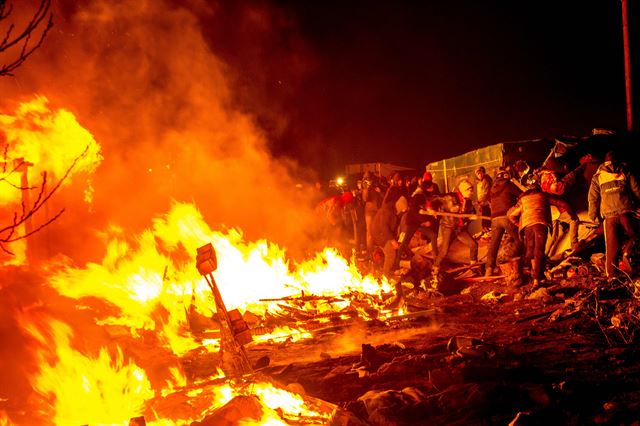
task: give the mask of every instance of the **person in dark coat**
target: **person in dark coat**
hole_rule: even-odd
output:
[[[375,245],[383,248],[384,255],[383,274],[389,277],[396,262],[397,252],[400,246],[398,239],[398,226],[400,218],[406,211],[408,207],[408,203],[405,197],[401,197],[394,202],[390,200],[384,203],[375,215],[372,225],[372,237]]]
[[[407,212],[402,218],[399,228],[399,238],[400,246],[399,250],[400,256],[404,256],[411,258],[413,254],[409,248],[409,244],[416,231],[420,231],[423,237],[430,242],[433,256],[437,256],[438,251],[437,244],[437,222],[435,217],[427,214],[425,207],[427,202],[426,198],[422,192],[418,192],[413,195],[409,201],[409,207]]]
[[[431,172],[427,171],[423,174],[419,187],[413,193],[419,192],[423,193],[428,201],[432,196],[440,194],[440,190],[438,184],[433,181],[433,177]]]
[[[493,182],[492,178],[487,174],[484,166],[479,166],[475,171],[475,175],[478,182],[476,188],[477,202],[476,207],[478,215],[489,217],[491,214],[490,205],[491,193],[491,189]],[[491,220],[482,219],[482,227],[484,231],[491,226]]]
[[[508,219],[507,214],[509,209],[515,205],[522,192],[510,179],[510,174],[506,168],[500,167],[491,188],[491,199],[490,203],[491,219],[491,229],[490,240],[485,271],[485,276],[490,276],[494,274],[495,270],[498,251],[505,232],[510,236],[514,243],[514,250],[513,257],[519,256],[522,249],[522,245],[517,226]]]

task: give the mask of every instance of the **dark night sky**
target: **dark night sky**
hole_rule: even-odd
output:
[[[422,168],[423,164],[497,142],[569,135],[585,136],[595,127],[622,128],[626,127],[623,56],[620,1],[612,0],[566,1],[332,1],[275,1],[223,2],[206,31],[214,50],[234,71],[239,105],[256,115],[260,124],[267,131],[274,154],[291,156],[324,172],[335,172],[348,162],[395,161]]]

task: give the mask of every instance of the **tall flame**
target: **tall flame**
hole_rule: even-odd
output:
[[[286,259],[284,250],[263,240],[253,243],[243,241],[242,234],[239,230],[230,230],[226,233],[212,231],[192,204],[175,203],[168,215],[154,220],[153,228],[146,231],[132,243],[116,237],[110,241],[107,253],[101,264],[92,263],[83,268],[66,268],[51,279],[52,285],[63,295],[77,299],[96,295],[120,308],[116,316],[99,319],[101,324],[127,325],[135,336],[142,329],[155,330],[164,342],[178,356],[200,345],[183,331],[188,327],[187,313],[194,308],[203,315],[210,316],[215,308],[209,288],[197,271],[193,259],[197,248],[211,240],[217,253],[218,267],[214,275],[227,308],[249,310],[255,314],[264,314],[268,309],[279,310],[275,303],[261,301],[261,299],[276,299],[304,293],[325,296],[335,296],[355,291],[374,294],[390,290],[387,282],[379,283],[371,276],[364,277],[334,250],[328,249],[294,269]],[[346,299],[332,308],[338,311],[350,302]],[[329,303],[325,309],[332,309]]]
[[[145,401],[153,397],[154,393],[144,371],[132,361],[124,362],[122,351],[118,347],[114,358],[103,347],[97,356],[86,355],[72,348],[70,342],[73,334],[69,326],[55,319],[45,319],[40,321],[48,325],[38,325],[38,322],[30,322],[26,316],[20,319],[24,328],[39,344],[40,372],[33,378],[33,387],[47,402],[55,424],[126,424],[129,419],[142,414]]]

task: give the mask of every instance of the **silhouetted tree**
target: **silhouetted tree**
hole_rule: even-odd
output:
[[[16,28],[15,23],[11,22],[11,16],[13,11],[13,1],[0,0],[0,32],[0,38],[0,76],[4,76],[13,75],[13,72],[24,63],[31,54],[41,46],[48,32],[53,27],[53,15],[50,11],[51,4],[51,0],[41,0],[39,6],[26,25],[22,30]]]
[[[11,163],[7,161],[6,147],[4,153],[5,161],[0,163],[0,184],[7,184],[19,190],[25,191],[38,190],[37,196],[33,202],[26,203],[22,201],[20,211],[14,211],[10,223],[6,224],[0,224],[0,250],[9,254],[14,254],[8,249],[7,244],[26,238],[34,234],[53,222],[64,212],[64,208],[59,210],[54,216],[49,218],[43,223],[32,229],[26,228],[22,234],[18,234],[16,231],[23,226],[44,206],[60,187],[67,178],[80,159],[86,156],[90,147],[88,145],[79,156],[75,158],[62,177],[53,185],[49,184],[47,172],[43,172],[41,176],[41,181],[38,186],[30,187],[17,186],[10,182],[9,177],[17,173],[23,173],[22,168],[33,164],[27,163],[22,159],[14,160],[11,167],[6,167]]]
[[[12,1],[0,0],[0,77],[13,75],[14,71],[19,67],[41,46],[48,32],[53,27],[53,15],[50,11],[51,5],[51,0],[41,0],[36,10],[24,27],[19,29],[13,21],[13,14],[14,10]],[[16,231],[28,222],[45,204],[58,189],[80,157],[75,160],[61,179],[52,186],[48,186],[47,174],[43,172],[40,185],[33,187],[25,187],[13,185],[11,177],[18,173],[27,173],[23,170],[30,165],[21,159],[14,159],[10,162],[7,155],[8,149],[8,144],[4,144],[4,155],[0,162],[0,184],[13,186],[17,189],[25,191],[38,190],[35,200],[26,204],[23,200],[20,210],[13,212],[10,222],[0,225],[0,250],[7,253],[11,253],[7,247],[9,243],[28,237],[57,219],[63,213],[63,209],[34,229],[28,229],[20,235]]]

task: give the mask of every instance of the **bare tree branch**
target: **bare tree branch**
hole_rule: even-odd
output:
[[[5,34],[0,36],[0,54],[6,58],[0,60],[0,77],[9,76],[29,58],[42,44],[49,31],[53,26],[53,15],[50,11],[51,7],[51,0],[40,0],[39,6],[29,21],[21,32],[14,32],[16,25],[12,22],[8,25]],[[0,250],[6,253],[13,254],[7,249],[6,244],[29,237],[55,221],[64,211],[63,209],[35,229],[28,231],[23,235],[16,236],[16,230],[41,209],[59,188],[80,159],[87,155],[89,146],[82,152],[73,162],[62,177],[52,189],[47,192],[47,176],[46,172],[42,174],[42,182],[36,200],[29,206],[22,203],[20,213],[14,212],[10,224],[0,229]],[[19,190],[31,190],[37,187],[22,187],[11,182],[8,178],[21,170],[24,174],[28,165],[22,160],[13,162],[13,168],[9,165],[8,156],[8,144],[6,144],[3,151],[2,169],[0,173],[0,183],[5,183]],[[0,23],[10,18],[14,9],[12,0],[0,0]]]
[[[53,26],[53,13],[50,12],[51,0],[41,0],[38,8],[24,29],[18,34],[14,34],[15,24],[11,23],[8,27],[4,36],[0,42],[0,54],[7,54],[8,50],[14,47],[21,45],[20,51],[17,56],[0,66],[0,76],[10,76],[19,67],[40,47],[49,31]],[[7,20],[13,11],[13,5],[11,1],[4,0],[0,0],[0,21]],[[41,31],[35,44],[32,39],[38,31]]]
[[[14,212],[12,222],[0,229],[0,249],[6,253],[13,254],[10,250],[7,249],[6,244],[26,238],[36,233],[56,220],[65,210],[64,208],[60,210],[51,218],[33,230],[22,235],[16,235],[17,229],[22,225],[42,208],[58,190],[62,184],[67,178],[78,162],[88,154],[90,146],[88,144],[83,152],[75,158],[64,174],[50,190],[47,190],[47,172],[42,172],[42,182],[36,200],[29,206],[22,203],[20,213]]]

